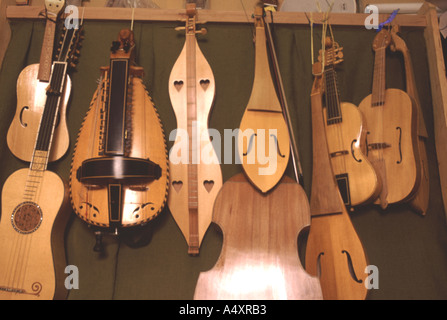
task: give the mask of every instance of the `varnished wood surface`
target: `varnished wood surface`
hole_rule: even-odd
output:
[[[42,210],[42,221],[40,227],[35,231],[29,234],[18,233],[11,224],[11,216],[17,206],[23,202],[23,193],[29,173],[29,169],[22,169],[13,173],[4,184],[2,191],[2,215],[0,225],[0,254],[2,258],[0,262],[0,288],[24,289],[27,293],[14,293],[0,290],[0,300],[38,300],[63,299],[68,295],[63,283],[65,277],[64,271],[66,264],[64,242],[64,231],[68,216],[68,192],[59,176],[46,170],[41,181],[38,196],[35,201]],[[33,294],[39,291],[38,295]]]
[[[422,110],[415,78],[410,52],[404,40],[397,34],[399,30],[396,24],[391,31],[392,43],[390,48],[394,51],[398,51],[402,53],[404,61],[406,81],[406,91],[416,105],[416,109],[418,114],[418,124],[417,131],[420,166],[420,173],[421,177],[420,184],[413,198],[411,199],[410,204],[415,210],[423,215],[425,215],[428,209],[430,189],[429,172],[428,160],[426,146],[428,137],[428,133],[426,128],[424,116]]]
[[[371,107],[371,94],[360,103],[359,107],[365,118],[368,130],[367,139],[368,144],[377,143],[386,143],[391,146],[383,149],[368,151],[368,158],[379,174],[386,192],[382,192],[379,199],[382,207],[386,207],[389,204],[402,202],[411,199],[418,187],[420,180],[419,157],[417,133],[417,111],[409,96],[401,90],[397,89],[387,89],[385,93],[385,106]],[[401,136],[397,128],[401,128],[402,132]]]
[[[289,178],[282,181],[277,187],[267,194],[263,194],[255,189],[243,174],[238,174],[226,182],[219,193],[213,210],[213,222],[219,225],[224,235],[224,242],[220,256],[213,269],[200,274],[193,298],[198,300],[205,299],[231,300],[238,299],[273,299],[277,300],[310,299],[322,299],[321,288],[318,279],[310,276],[303,270],[298,256],[297,239],[300,232],[309,225],[310,221],[308,200],[306,195],[300,186]]]
[[[349,201],[351,206],[356,206],[369,203],[377,197],[381,188],[381,183],[373,167],[363,152],[361,146],[365,143],[366,133],[363,117],[356,106],[345,102],[340,104],[340,107],[343,118],[343,122],[328,125],[326,121],[327,117],[327,108],[323,114],[327,138],[328,149],[330,155],[339,152],[348,151],[348,153],[343,155],[335,155],[331,157],[332,170],[334,175],[344,174],[348,174],[349,192]]]
[[[167,195],[168,175],[168,166],[164,133],[160,121],[153,104],[140,78],[134,77],[132,81],[132,146],[129,156],[135,158],[149,159],[161,167],[162,175],[158,180],[135,185],[124,182],[123,200],[123,214],[121,223],[125,227],[136,225],[146,222],[156,217],[164,207]],[[99,150],[101,123],[100,110],[104,92],[100,90],[95,92],[92,102],[79,132],[75,149],[72,160],[72,165],[70,175],[70,192],[73,209],[80,218],[91,224],[102,227],[109,227],[109,203],[107,185],[99,186],[82,184],[76,177],[76,172],[84,160],[100,157]],[[101,99],[97,98],[100,91]]]
[[[25,68],[20,74],[17,80],[17,100],[16,111],[7,134],[7,141],[10,151],[18,158],[24,161],[31,162],[40,122],[46,102],[48,82],[38,81],[39,64],[33,64]],[[56,128],[55,129],[49,160],[51,162],[58,160],[67,152],[69,145],[69,134],[66,119],[66,111],[71,89],[71,80],[67,74],[66,87],[59,108],[59,114]]]

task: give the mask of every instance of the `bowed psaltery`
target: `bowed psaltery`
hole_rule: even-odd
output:
[[[155,108],[142,83],[143,69],[135,65],[135,44],[132,30],[124,29],[119,32],[118,39],[111,44],[110,66],[101,68],[101,79],[79,133],[72,161],[70,176],[71,197],[73,209],[80,218],[101,231],[112,231],[117,233],[120,229],[144,224],[156,217],[164,207],[167,195],[168,173],[167,153],[163,129]]]
[[[175,141],[169,156],[170,180],[168,206],[188,245],[188,253],[192,255],[198,255],[204,235],[210,224],[214,202],[218,192],[222,185],[222,175],[219,161],[209,137],[208,130],[208,120],[215,93],[215,82],[212,70],[200,49],[196,37],[197,33],[206,33],[206,29],[196,30],[196,7],[194,3],[189,3],[186,8],[187,18],[185,27],[178,27],[177,30],[185,30],[186,40],[180,55],[174,65],[169,78],[169,93],[171,101],[177,120],[177,127]]]

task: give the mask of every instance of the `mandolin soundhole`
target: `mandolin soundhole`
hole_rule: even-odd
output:
[[[15,230],[20,233],[25,234],[31,233],[38,229],[41,223],[42,219],[42,212],[39,206],[32,202],[25,202],[17,206],[12,215],[11,218],[12,223]]]

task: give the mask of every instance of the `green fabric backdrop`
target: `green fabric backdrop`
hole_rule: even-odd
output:
[[[410,210],[406,204],[391,207],[385,211],[373,206],[363,207],[350,214],[371,264],[379,268],[379,289],[370,291],[368,299],[447,299],[447,235],[446,220],[442,202],[433,137],[433,118],[426,50],[422,29],[407,28],[402,32],[413,57],[416,79],[426,123],[429,132],[428,151],[431,184],[430,205],[426,216],[422,217]],[[192,299],[199,272],[211,269],[219,257],[223,238],[218,227],[212,224],[206,235],[198,257],[188,257],[186,244],[167,207],[161,215],[145,227],[139,227],[123,234],[123,239],[134,240],[150,232],[151,238],[148,244],[135,248],[112,236],[105,237],[105,252],[101,255],[93,251],[95,240],[92,230],[73,213],[66,230],[66,243],[67,263],[79,267],[79,289],[70,291],[68,299]],[[209,24],[207,36],[198,36],[199,44],[215,75],[217,90],[209,127],[220,131],[238,128],[251,91],[254,69],[253,27],[249,24]],[[312,164],[310,101],[309,97],[313,79],[311,72],[310,30],[309,26],[274,25],[274,34],[277,52],[298,145],[304,176],[304,190],[310,195]],[[71,158],[78,131],[88,108],[99,77],[99,67],[108,65],[110,45],[116,38],[121,28],[130,28],[130,23],[85,21],[85,37],[77,70],[71,74],[73,85],[67,116],[71,141],[69,151],[63,159],[48,166],[68,182]],[[159,112],[167,137],[176,126],[175,116],[170,103],[168,91],[169,74],[184,44],[184,35],[174,30],[179,23],[136,23],[134,27],[138,64],[145,69],[144,82]],[[44,21],[12,21],[12,38],[0,74],[0,137],[0,185],[13,171],[29,165],[14,158],[6,145],[6,134],[16,108],[16,80],[21,70],[29,64],[38,63],[44,31]],[[362,28],[334,27],[335,38],[344,48],[345,62],[337,69],[342,100],[358,105],[362,99],[370,93],[372,84],[373,53],[370,47],[376,31]],[[402,59],[399,54],[389,54],[387,61],[388,86],[405,89]],[[222,164],[224,181],[241,171],[241,165]],[[316,26],[315,43],[320,43],[321,30]],[[304,238],[299,246],[305,248]],[[292,176],[290,166],[286,174]],[[167,141],[170,148],[173,142]]]

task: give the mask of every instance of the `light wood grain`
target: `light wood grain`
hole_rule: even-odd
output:
[[[46,104],[48,82],[38,81],[39,64],[33,64],[25,68],[20,74],[17,80],[17,102],[15,114],[7,133],[7,143],[10,150],[16,157],[24,161],[30,162],[32,157],[41,119]],[[69,76],[67,75],[65,90],[59,108],[59,113],[58,124],[55,129],[49,160],[50,162],[58,160],[67,152],[69,145],[69,134],[66,119],[66,110],[71,90],[71,81]]]
[[[177,119],[177,130],[174,144],[171,150],[169,166],[170,170],[170,184],[168,200],[168,206],[188,245],[190,254],[198,254],[203,238],[211,222],[213,205],[216,197],[223,183],[220,163],[208,132],[208,123],[215,96],[215,81],[212,69],[201,51],[194,34],[187,34],[185,44],[179,56],[172,69],[169,80],[169,91],[171,102]],[[207,191],[207,186],[212,187]]]
[[[55,298],[62,299],[66,297],[67,292],[63,284],[64,272],[66,264],[63,237],[69,211],[67,211],[68,193],[61,179],[55,174],[49,171],[44,171],[35,202],[42,209],[42,222],[38,229],[29,234],[21,234],[14,229],[11,223],[11,217],[16,207],[23,202],[23,194],[29,173],[29,169],[21,169],[10,175],[3,186],[2,195],[2,216],[0,224],[0,255],[4,258],[0,259],[0,288],[24,290],[28,293],[16,293],[0,290],[0,300],[47,300]],[[40,290],[38,295],[33,294]]]
[[[200,273],[193,299],[231,300],[236,299],[246,300],[258,299],[293,300],[302,299],[306,300],[322,298],[321,289],[318,279],[310,276],[303,270],[298,256],[297,239],[300,232],[309,225],[310,221],[308,201],[303,189],[289,178],[285,179],[271,192],[267,194],[262,194],[251,185],[242,174],[238,174],[225,183],[218,196],[214,207],[213,220],[222,229],[224,242],[219,260],[211,270]]]
[[[367,290],[363,283],[363,273],[367,265],[367,258],[361,242],[352,224],[335,181],[331,163],[329,157],[329,152],[323,119],[322,100],[323,89],[321,76],[315,76],[311,97],[312,119],[313,164],[312,187],[310,199],[311,225],[306,247],[306,270],[311,274],[319,277],[321,284],[324,300],[343,300],[366,299]]]
[[[267,51],[265,28],[263,21],[259,18],[256,23],[255,54],[255,72],[253,85],[250,97],[239,127],[241,133],[238,138],[238,150],[243,169],[250,181],[260,190],[265,193],[272,189],[281,179],[288,164],[290,155],[290,139],[288,129],[270,72],[270,68]]]

